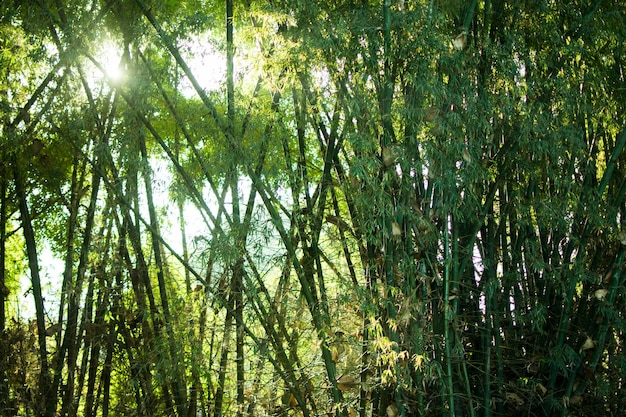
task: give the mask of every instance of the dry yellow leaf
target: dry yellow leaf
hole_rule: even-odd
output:
[[[352,376],[345,374],[344,373],[337,381],[337,387],[340,391],[345,392],[347,392],[353,389],[359,385],[359,384]]]
[[[587,338],[581,347],[580,351],[583,351],[591,349],[595,347],[595,341],[591,338],[588,335]]]
[[[392,224],[392,235],[395,236],[400,236],[402,235],[402,231],[399,224],[397,222],[393,221]]]
[[[506,395],[506,400],[513,403],[518,406],[520,406],[524,405],[524,401],[520,396],[515,393],[511,392],[507,392]]]
[[[608,290],[604,289],[597,289],[594,294],[595,298],[601,301],[604,301],[608,293]]]
[[[457,50],[462,50],[465,48],[467,40],[467,33],[466,31],[462,31],[456,38],[452,40],[453,47]]]
[[[389,404],[391,405],[387,406],[386,411],[388,417],[396,417],[399,415],[398,406],[397,408],[396,404]]]

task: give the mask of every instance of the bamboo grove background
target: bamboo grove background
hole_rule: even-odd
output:
[[[266,1],[35,0],[0,2],[1,163],[0,168],[0,416],[373,416],[624,415],[625,205],[626,6],[620,1],[477,0],[335,1],[270,0]],[[203,89],[200,81],[211,69],[190,70],[191,44],[200,37],[223,61],[226,72],[218,89]],[[121,79],[107,78],[102,53],[104,39],[116,47],[124,75]],[[52,255],[64,265],[49,277],[44,271]]]

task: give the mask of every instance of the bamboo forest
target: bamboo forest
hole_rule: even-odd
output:
[[[209,417],[626,416],[626,2],[619,0],[0,0],[0,417]]]

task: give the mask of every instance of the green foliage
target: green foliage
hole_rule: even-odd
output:
[[[28,261],[44,261],[32,248],[23,256],[25,229],[17,210],[17,178],[21,178],[38,248],[49,247],[65,262],[60,294],[45,294],[44,310],[37,313],[49,335],[10,308],[0,341],[11,359],[2,363],[9,403],[23,415],[44,412],[26,394],[44,395],[48,415],[165,415],[384,415],[559,415],[618,414],[625,407],[618,394],[624,374],[624,183],[626,134],[619,115],[624,114],[624,9],[616,3],[409,1],[285,1],[233,3],[234,40],[227,39],[224,19],[231,6],[216,1],[135,1],[107,2],[39,2],[32,5],[0,6],[0,105],[3,115],[0,142],[7,169],[6,278],[12,295]],[[224,85],[209,92],[190,84],[186,74],[198,47],[217,52],[212,59],[234,59]],[[105,65],[106,44],[118,49],[124,76],[114,81],[102,77],[95,61]],[[198,80],[216,68],[192,69]]]
[[[21,301],[21,296],[20,292],[22,289],[20,279],[24,274],[26,269],[26,264],[24,259],[23,240],[21,236],[17,234],[11,234],[4,243],[5,247],[5,258],[4,283],[3,294],[9,302],[8,306],[10,314],[16,314],[19,309]],[[12,231],[15,231],[14,226]]]

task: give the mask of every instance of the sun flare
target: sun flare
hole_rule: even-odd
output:
[[[100,46],[96,58],[99,62],[104,72],[102,75],[112,82],[120,82],[124,77],[124,71],[121,60],[122,54],[121,49],[112,42],[108,41],[104,41]]]

